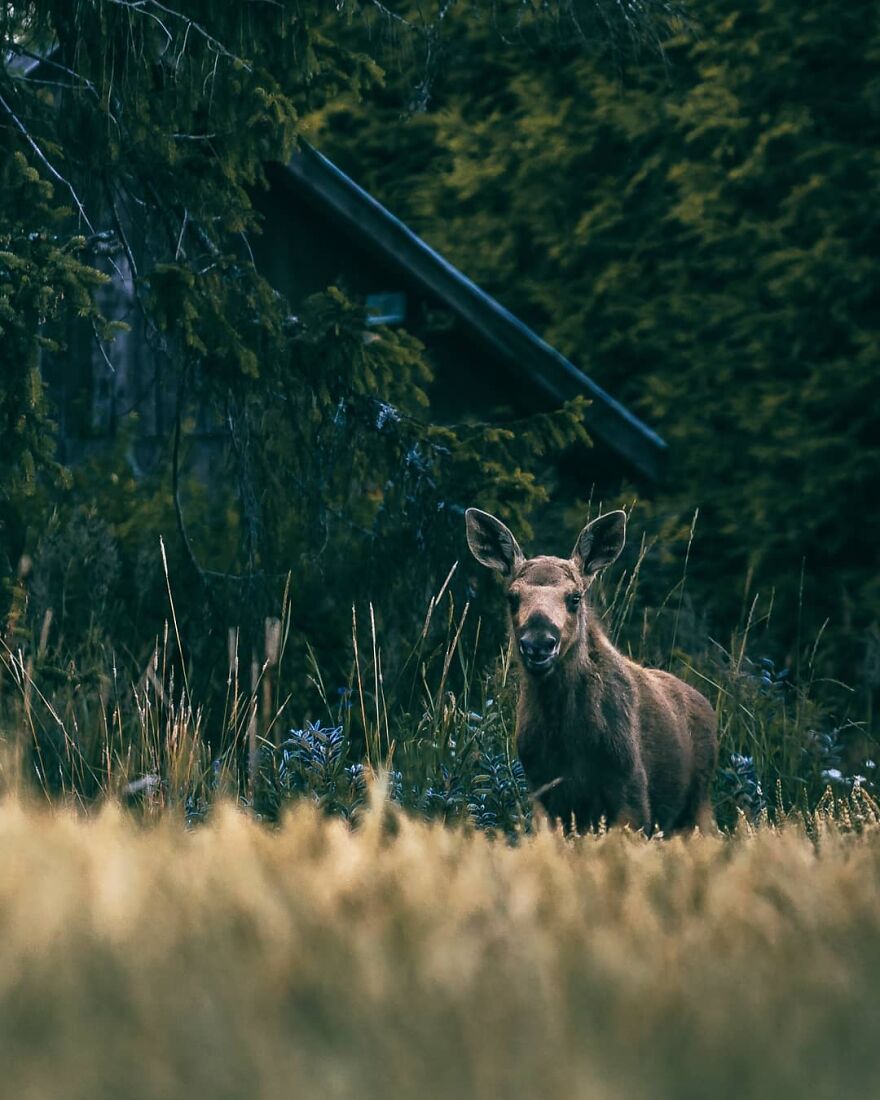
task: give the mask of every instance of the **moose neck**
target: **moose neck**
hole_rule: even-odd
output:
[[[588,607],[583,611],[577,639],[560,659],[556,668],[544,678],[539,679],[526,673],[522,676],[517,715],[517,745],[525,767],[532,770],[536,782],[548,781],[571,770],[573,758],[583,760],[604,745],[613,749],[621,719],[630,711],[632,704],[632,683],[625,658],[617,652]]]

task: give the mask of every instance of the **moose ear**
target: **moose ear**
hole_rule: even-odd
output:
[[[475,559],[486,567],[499,571],[506,576],[511,576],[525,558],[515,538],[506,526],[493,516],[475,508],[469,508],[466,512],[466,528],[468,545]]]
[[[600,516],[585,527],[578,537],[572,555],[573,562],[585,575],[590,576],[616,560],[623,548],[625,540],[626,518],[624,511],[619,510]]]

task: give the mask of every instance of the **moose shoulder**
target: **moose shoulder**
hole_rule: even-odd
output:
[[[716,716],[706,697],[670,673],[638,665],[614,648],[589,604],[589,587],[598,572],[617,558],[625,542],[625,514],[619,510],[599,517],[581,531],[570,559],[544,556],[526,559],[511,531],[495,517],[471,507],[465,515],[470,550],[480,563],[503,574],[508,598],[511,630],[523,672],[517,711],[517,747],[530,785],[551,818],[589,828],[603,819],[649,832],[655,824],[666,832],[713,824],[709,788],[717,757]]]

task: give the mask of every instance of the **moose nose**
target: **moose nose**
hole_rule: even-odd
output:
[[[538,664],[547,660],[555,653],[558,642],[558,636],[547,630],[529,632],[521,638],[519,644],[520,650],[524,658],[531,663]]]

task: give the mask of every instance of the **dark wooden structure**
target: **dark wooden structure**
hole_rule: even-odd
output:
[[[662,477],[666,447],[658,435],[428,245],[315,149],[305,145],[287,164],[268,165],[269,189],[258,192],[253,199],[264,220],[264,232],[251,241],[258,270],[289,300],[292,311],[308,295],[338,284],[348,295],[365,299],[371,323],[402,324],[423,342],[436,370],[431,412],[440,422],[515,417],[555,407],[578,394],[591,399],[585,423],[597,447],[571,459],[579,485],[613,486],[625,475],[648,483]],[[135,470],[147,470],[173,419],[173,395],[163,386],[161,357],[152,353],[124,258],[118,257],[114,281],[101,291],[106,314],[130,322],[131,330],[100,351],[89,333],[83,333],[62,362],[46,362],[46,373],[59,414],[62,459],[74,463],[101,445],[128,411],[139,413],[139,431],[129,455]],[[199,443],[204,460],[224,434],[206,417],[199,417],[190,443]]]
[[[293,303],[336,282],[352,295],[361,295],[389,320],[401,323],[424,342],[438,371],[432,406],[439,418],[458,419],[469,414],[482,416],[504,404],[514,416],[552,407],[581,394],[592,401],[585,418],[588,429],[599,445],[591,465],[614,463],[616,481],[623,470],[650,482],[662,477],[666,448],[664,440],[488,294],[460,272],[318,151],[305,144],[287,165],[269,165],[270,190],[256,198],[267,229],[255,246],[257,264],[269,280]]]

